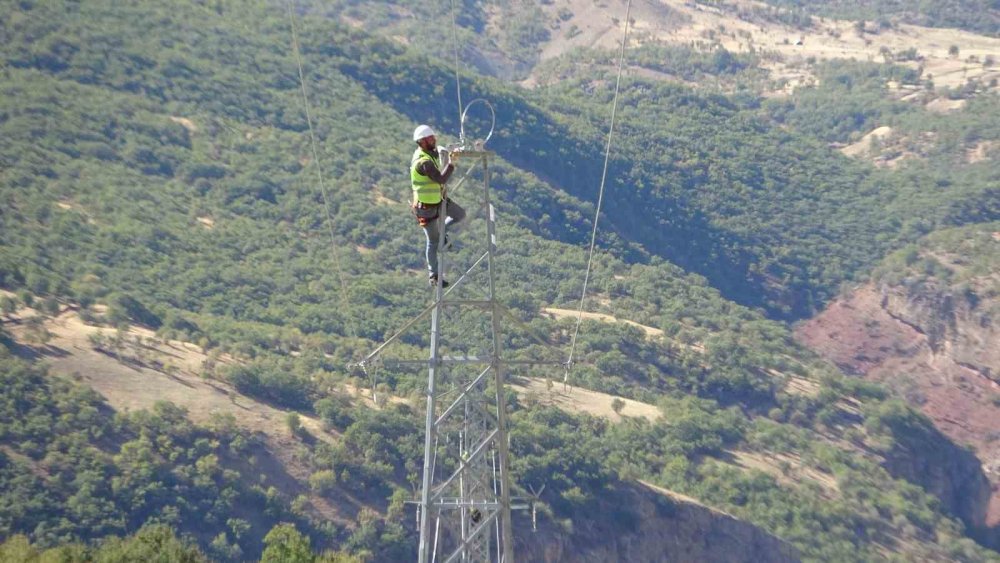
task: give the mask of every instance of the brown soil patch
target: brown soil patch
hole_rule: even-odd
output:
[[[650,482],[643,480],[637,480],[641,484],[652,491],[676,501],[688,504],[696,505],[712,512],[734,518],[736,518],[728,513],[717,508],[706,505],[694,498],[656,485]]]
[[[775,22],[741,20],[736,10],[748,11],[763,5],[752,0],[735,0],[728,3],[735,9],[723,9],[685,0],[647,1],[634,2],[632,16],[635,23],[630,35],[630,45],[652,42],[680,44],[720,45],[733,52],[746,52],[752,49],[771,59],[767,65],[774,78],[784,78],[789,84],[804,84],[815,80],[806,59],[848,59],[882,61],[881,49],[887,49],[895,54],[913,48],[923,61],[903,63],[915,67],[923,65],[925,78],[932,75],[935,85],[954,87],[962,85],[969,79],[976,78],[985,83],[1000,74],[1000,68],[986,68],[980,63],[967,62],[967,57],[976,56],[981,62],[988,55],[1000,58],[1000,38],[993,38],[953,29],[929,28],[904,24],[876,33],[857,33],[854,22],[816,18],[809,29],[801,30]],[[595,3],[589,0],[567,0],[548,6],[554,20],[558,9],[568,9],[573,15],[551,32],[549,41],[542,46],[541,59],[547,60],[581,47],[617,48],[621,40],[623,22],[614,19],[624,17],[624,6]],[[951,45],[958,45],[962,51],[958,58],[947,54]],[[787,89],[776,94],[789,93]]]
[[[625,417],[641,417],[652,421],[663,415],[658,407],[646,403],[586,389],[542,378],[523,378],[510,384],[515,392],[526,402],[536,401],[540,403],[554,406],[568,412],[581,412],[619,422]],[[612,402],[619,398],[624,404],[620,415],[613,410]]]
[[[352,395],[355,401],[358,401],[370,408],[378,408],[384,405],[387,401],[392,404],[406,404],[418,408],[423,408],[423,404],[415,406],[409,398],[391,394],[380,391],[374,394],[370,388],[363,387],[359,387],[346,382],[343,386],[344,390]]]
[[[867,159],[876,166],[881,167],[895,168],[906,160],[920,156],[907,148],[913,139],[906,137],[894,136],[892,127],[882,126],[873,130],[854,143],[844,146],[839,149],[845,156]],[[932,132],[920,134],[917,139],[921,147],[932,145],[935,137]]]
[[[643,325],[633,321],[627,320],[620,320],[616,317],[608,314],[588,312],[583,312],[581,316],[585,319],[602,321],[612,323],[622,322],[640,328],[645,332],[647,336],[658,337],[662,337],[664,334],[663,330]],[[542,307],[541,312],[555,319],[566,318],[576,318],[580,315],[579,311],[549,307]]]
[[[871,151],[873,141],[881,140],[886,138],[893,133],[892,127],[884,126],[880,126],[865,135],[858,142],[845,146],[839,150],[845,155],[853,157],[865,155]]]
[[[387,205],[391,206],[395,205],[399,205],[401,202],[393,199],[386,196],[378,186],[372,186],[372,195],[373,193],[375,203],[379,205]]]
[[[68,200],[61,200],[54,203],[57,208],[63,211],[72,211],[81,214],[88,224],[97,225],[97,221],[83,208],[76,202]]]
[[[836,364],[847,373],[855,375],[865,375],[891,358],[902,355],[913,355],[925,344],[925,338],[913,328],[895,320],[880,306],[881,299],[874,287],[867,286],[853,293],[850,298],[834,301],[819,315],[796,328],[795,337],[802,343]]]
[[[820,389],[819,383],[797,376],[786,376],[788,377],[785,391],[794,395],[802,395],[812,397],[818,396]]]
[[[931,112],[946,114],[960,109],[965,106],[967,100],[961,99],[955,99],[941,98],[937,98],[925,104],[925,108]]]
[[[612,323],[622,322],[642,329],[648,337],[669,339],[675,345],[703,354],[706,350],[701,342],[685,343],[678,340],[667,338],[663,330],[638,323],[633,321],[620,319],[610,314],[587,312],[583,312],[582,319],[595,320]],[[555,319],[569,318],[576,319],[580,313],[576,310],[548,307],[542,307],[541,313]],[[596,298],[597,302],[606,307],[611,306],[611,300],[604,298]]]
[[[198,131],[198,127],[196,125],[191,119],[183,117],[171,116],[169,118],[172,122],[177,123],[181,125],[191,133],[194,133]]]
[[[564,0],[566,1],[551,4],[548,9],[554,17],[557,10],[568,10],[572,15],[569,19],[560,22],[558,28],[551,31],[549,41],[543,45],[540,58],[544,60],[558,56],[581,47],[589,47],[612,48],[621,41],[622,23],[612,18],[624,18],[623,6],[619,11],[589,0]],[[638,22],[662,24],[661,18],[639,17],[642,8],[653,3],[646,2],[633,5],[633,15]]]
[[[1000,147],[1000,142],[994,141],[982,141],[971,147],[966,150],[965,158],[966,162],[972,164],[991,159],[991,153]]]
[[[1000,434],[1000,385],[981,372],[956,362],[949,353],[948,346],[932,348],[927,335],[919,329],[892,316],[886,308],[882,294],[872,285],[866,285],[845,298],[833,302],[820,314],[795,328],[795,339],[835,363],[846,372],[884,383],[924,412],[942,432],[957,443],[970,445],[974,447],[987,475],[994,484],[994,494],[987,522],[991,526],[1000,523],[1000,441],[995,440]]]
[[[909,159],[918,157],[913,153],[905,152],[893,157],[882,157],[874,160],[874,165],[881,167],[886,167],[892,169],[897,168],[900,164]]]
[[[118,410],[134,410],[151,408],[157,401],[165,400],[187,409],[192,420],[202,423],[208,421],[214,413],[232,413],[244,428],[274,436],[286,436],[288,431],[285,419],[287,412],[245,397],[225,382],[201,377],[210,359],[200,347],[189,343],[159,339],[153,331],[142,327],[130,327],[124,336],[125,344],[118,355],[122,361],[112,353],[96,351],[88,338],[93,334],[115,335],[115,329],[84,324],[75,310],[67,310],[44,324],[52,336],[45,346],[35,349],[45,358],[52,374],[72,377],[89,385],[106,397],[111,406]],[[317,418],[301,415],[303,426],[321,440],[332,442],[335,437],[324,430]],[[23,333],[21,324],[14,324],[10,330],[19,340]],[[222,364],[233,363],[231,358],[224,356],[217,361]],[[21,310],[23,319],[31,315],[30,310]]]

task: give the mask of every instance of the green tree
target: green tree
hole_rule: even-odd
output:
[[[244,519],[240,518],[231,518],[227,520],[226,524],[232,533],[233,537],[237,539],[237,540],[243,537],[251,528],[250,523]]]
[[[303,433],[303,429],[300,414],[293,412],[289,412],[286,416],[286,423],[288,428],[292,435],[298,436]]]
[[[0,297],[0,311],[3,315],[8,316],[12,315],[17,309],[17,301],[12,297],[8,296]]]
[[[611,402],[611,407],[614,412],[620,416],[622,411],[625,406],[625,402],[619,397],[615,397]]]
[[[32,307],[34,304],[34,296],[26,289],[21,289],[17,294],[19,301],[26,307]]]
[[[225,532],[220,532],[212,541],[209,546],[212,553],[221,558],[227,560],[239,560],[243,552],[237,544],[230,544],[227,540]]]
[[[27,537],[19,534],[8,538],[3,544],[0,544],[0,560],[14,562],[27,562],[37,560],[39,554],[38,550],[33,547]]]
[[[170,527],[162,524],[146,525],[133,536],[126,538],[113,538],[101,546],[94,555],[94,563],[125,563],[138,561],[156,563],[207,563],[207,559],[199,549],[177,538]]]
[[[325,551],[316,559],[316,563],[365,563],[366,559],[359,556],[354,555],[341,551]]]
[[[313,473],[309,478],[309,484],[311,489],[318,494],[326,494],[330,492],[335,488],[337,481],[336,473],[328,469],[324,469]]]
[[[265,536],[264,541],[265,548],[262,554],[261,563],[313,563],[315,558],[310,545],[310,540],[299,532],[293,524],[287,523],[282,523],[277,525]]]
[[[25,339],[30,343],[39,346],[44,346],[51,340],[52,334],[45,326],[43,317],[36,315],[25,320]]]

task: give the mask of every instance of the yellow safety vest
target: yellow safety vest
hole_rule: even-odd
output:
[[[427,204],[436,204],[441,202],[441,185],[432,180],[418,171],[418,166],[425,161],[431,161],[438,170],[440,170],[440,161],[438,157],[431,154],[418,147],[414,153],[411,162],[411,180],[412,188],[419,202]]]

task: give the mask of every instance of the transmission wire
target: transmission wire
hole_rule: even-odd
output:
[[[456,15],[455,0],[451,0],[452,30],[454,65],[457,96],[459,122],[460,130],[460,143],[465,143],[464,128],[464,122],[462,118],[463,109],[460,81],[459,52],[457,30],[458,29]]]
[[[325,184],[324,175],[314,128],[301,56],[299,38],[294,7],[294,0],[290,0],[286,3],[292,36],[292,43],[297,69],[304,110],[309,133],[311,150],[316,171],[317,179],[322,198],[326,222],[331,242],[330,251],[339,280],[341,309],[348,320],[352,320],[348,312],[348,288],[340,257],[336,250],[337,244],[329,200]],[[377,406],[376,385],[377,368],[369,375],[365,369],[365,374],[370,376],[373,401]],[[353,338],[358,337],[354,322],[344,322],[349,334]]]
[[[580,327],[582,323],[584,304],[594,255],[599,217],[602,205],[609,162],[609,158],[616,117],[621,78],[630,19],[631,0],[627,2],[625,24],[618,65],[609,132],[608,132],[601,180],[591,236],[587,265],[580,302],[577,320],[571,342],[570,354],[567,360],[563,382],[567,382],[573,359]]]
[[[325,211],[326,222],[331,240],[331,252],[338,275],[341,288],[340,296],[344,312],[348,312],[347,285],[339,255],[336,251],[336,241],[329,201],[325,185],[323,170],[319,154],[318,145],[313,125],[300,51],[298,35],[292,1],[288,1],[287,5],[293,40],[293,50],[295,57],[306,119],[310,138],[311,150]],[[351,337],[356,337],[356,332],[353,323],[347,323]]]

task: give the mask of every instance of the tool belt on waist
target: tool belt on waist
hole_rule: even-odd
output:
[[[421,227],[425,226],[438,218],[442,202],[431,204],[421,202],[417,202],[412,208],[415,215]]]

